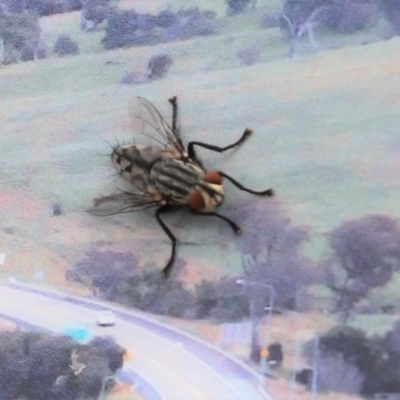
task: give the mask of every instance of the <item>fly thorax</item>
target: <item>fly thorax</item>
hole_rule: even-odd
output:
[[[149,172],[153,164],[158,161],[167,158],[164,154],[163,150],[141,145],[121,145],[115,147],[111,155],[112,162],[121,177],[135,186],[145,191],[149,183]]]
[[[204,175],[204,171],[196,165],[194,164],[185,163],[179,160],[172,159],[170,160],[162,160],[155,163],[150,170],[150,177],[151,181],[160,192],[170,198],[173,203],[180,204],[187,204],[191,192],[202,179]]]
[[[214,210],[221,205],[224,200],[224,189],[222,185],[222,178],[219,173],[214,171],[206,172],[201,182],[194,188],[190,194],[189,201],[189,205],[194,209],[198,211],[209,212]]]

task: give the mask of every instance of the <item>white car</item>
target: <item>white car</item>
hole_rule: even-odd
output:
[[[111,326],[115,325],[115,320],[116,320],[114,312],[107,310],[103,310],[99,312],[98,312],[96,316],[96,324],[99,326]]]

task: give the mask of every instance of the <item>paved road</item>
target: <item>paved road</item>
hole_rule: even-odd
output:
[[[49,296],[39,292],[26,291],[16,287],[0,286],[0,313],[21,319],[50,330],[59,332],[68,325],[88,326],[94,335],[110,335],[133,355],[128,367],[133,369],[146,381],[151,384],[157,395],[157,400],[273,400],[268,396],[257,388],[258,379],[250,371],[211,347],[185,334],[134,313],[126,312],[120,308],[116,308],[118,319],[115,327],[105,328],[96,327],[94,323],[96,311],[102,306],[98,303],[59,295]]]

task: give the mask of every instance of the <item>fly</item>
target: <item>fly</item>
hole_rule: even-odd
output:
[[[201,147],[221,153],[238,146],[244,142],[252,133],[251,129],[246,129],[239,140],[228,146],[221,147],[197,141],[190,141],[186,148],[181,140],[177,123],[178,106],[176,96],[168,100],[172,106],[172,126],[167,123],[152,103],[140,96],[131,101],[129,107],[132,124],[140,124],[141,134],[152,140],[152,145],[134,144],[114,146],[111,156],[112,162],[123,182],[128,185],[128,189],[118,188],[113,194],[94,199],[94,206],[87,211],[93,214],[102,216],[130,212],[151,207],[156,207],[155,216],[157,221],[172,243],[171,253],[168,261],[162,272],[167,277],[171,270],[175,259],[177,239],[160,216],[178,207],[189,207],[194,214],[216,217],[228,223],[236,234],[241,234],[241,228],[229,218],[214,211],[224,202],[225,194],[223,183],[223,177],[241,190],[260,196],[273,196],[273,189],[255,191],[247,188],[230,176],[221,171],[209,171],[205,169],[196,155],[195,146]]]

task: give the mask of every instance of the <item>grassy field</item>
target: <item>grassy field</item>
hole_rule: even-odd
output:
[[[112,172],[106,165],[110,142],[128,140],[132,136],[127,111],[127,101],[135,95],[150,99],[165,116],[170,115],[167,98],[176,94],[180,102],[182,133],[186,140],[195,139],[218,144],[227,144],[236,140],[246,127],[251,127],[255,134],[240,150],[224,155],[201,151],[202,158],[210,168],[222,168],[250,187],[261,188],[273,187],[295,224],[310,225],[311,240],[306,250],[315,260],[326,250],[325,233],[347,219],[377,213],[400,217],[398,172],[400,165],[400,105],[399,84],[400,39],[376,42],[376,38],[385,34],[387,27],[383,21],[375,29],[349,36],[320,36],[322,50],[312,54],[306,41],[300,45],[300,55],[291,61],[285,58],[289,46],[278,30],[260,28],[260,12],[231,18],[224,17],[225,9],[210,0],[202,3],[202,8],[214,9],[221,18],[219,35],[153,46],[104,51],[101,46],[102,31],[84,33],[79,31],[79,12],[43,18],[41,22],[44,37],[50,49],[59,33],[67,33],[80,43],[81,54],[75,57],[55,58],[0,67],[0,154],[1,160],[0,205],[3,210],[0,227],[0,252],[6,252],[6,264],[0,272],[0,277],[14,276],[31,282],[38,269],[44,272],[44,283],[82,294],[87,293],[85,289],[65,285],[64,271],[80,259],[90,245],[106,243],[116,249],[133,251],[143,264],[153,260],[161,269],[169,251],[169,242],[156,224],[151,211],[102,219],[86,214],[85,209],[112,178]],[[242,271],[241,261],[234,244],[235,237],[227,248],[218,247],[221,231],[217,222],[177,213],[165,218],[179,238],[199,245],[179,247],[179,254],[189,262],[191,283],[204,278]],[[175,61],[165,79],[148,84],[133,86],[118,84],[127,71],[143,70],[150,56],[165,52]],[[260,61],[255,65],[245,66],[238,56],[239,51],[250,48],[260,49]],[[225,211],[242,199],[252,199],[228,186]],[[140,3],[150,12],[165,8],[165,1],[144,1]],[[371,330],[378,316],[355,321],[363,327]],[[397,279],[387,293],[375,295],[399,297]],[[52,216],[52,203],[62,204],[63,216]],[[185,328],[197,333],[203,328],[197,325]],[[379,322],[380,326],[390,327],[390,321]],[[133,1],[124,1],[124,7],[132,7]],[[269,12],[278,2],[270,3]],[[196,4],[195,0],[184,4]]]
[[[362,40],[361,33],[342,38],[345,47],[286,60],[287,44],[278,29],[261,29],[260,15],[274,8],[272,3],[269,9],[232,18],[223,17],[219,35],[153,46],[103,51],[99,42],[104,32],[83,33],[79,31],[79,12],[43,18],[41,22],[46,40],[50,45],[60,33],[68,33],[80,43],[82,54],[76,57],[56,58],[5,66],[0,69],[0,155],[2,159],[1,205],[8,211],[2,216],[0,236],[8,261],[2,275],[22,275],[31,279],[35,270],[42,268],[50,282],[60,284],[66,267],[79,259],[90,244],[102,241],[112,241],[114,245],[144,254],[134,241],[145,238],[162,244],[155,250],[160,262],[166,258],[168,243],[148,212],[102,219],[87,215],[84,210],[112,177],[112,171],[105,165],[110,141],[129,139],[132,135],[127,114],[127,100],[136,94],[148,98],[167,116],[170,112],[166,99],[175,93],[180,99],[182,134],[188,140],[194,138],[215,143],[231,143],[249,125],[256,133],[240,150],[224,156],[207,152],[201,154],[210,167],[222,168],[255,189],[273,186],[295,224],[310,225],[312,239],[306,250],[315,258],[325,250],[324,234],[344,220],[372,213],[382,213],[400,217],[398,174],[400,142],[398,134],[400,98],[396,89],[400,79],[397,69],[400,42],[396,38],[363,46],[349,46]],[[179,236],[200,245],[180,247],[181,256],[204,261],[211,270],[240,271],[241,263],[235,251],[227,252],[214,245],[220,234],[217,223],[177,214],[168,218]],[[168,52],[175,61],[165,79],[144,85],[120,85],[119,81],[127,71],[144,68],[150,56],[161,52]],[[243,49],[256,46],[260,51],[260,63],[246,67],[236,54]],[[229,186],[226,209],[245,196]],[[65,216],[52,217],[52,203],[61,203]],[[157,10],[165,7],[165,2],[150,2]],[[331,44],[332,38],[325,35],[321,40]],[[362,33],[370,40],[374,30]],[[377,28],[381,33],[386,29],[382,23]],[[134,3],[126,1],[123,6],[130,7]]]

